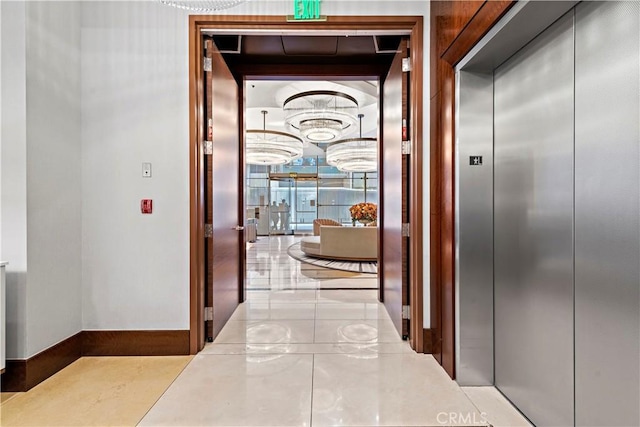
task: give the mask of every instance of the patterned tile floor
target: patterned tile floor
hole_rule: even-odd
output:
[[[247,301],[240,305],[216,340],[194,358],[83,358],[27,393],[2,394],[0,425],[67,425],[217,426],[421,426],[468,425],[527,426],[527,421],[492,387],[461,388],[450,379],[431,356],[414,353],[396,332],[384,308],[377,300],[377,279],[371,276],[325,269],[302,264],[288,256],[286,250],[299,237],[284,236],[260,239],[248,248]]]

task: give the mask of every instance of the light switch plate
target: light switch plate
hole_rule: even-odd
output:
[[[150,178],[152,175],[152,164],[149,162],[143,162],[142,165],[142,177]]]

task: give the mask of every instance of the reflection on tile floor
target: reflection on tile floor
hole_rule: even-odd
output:
[[[247,280],[247,301],[240,305],[216,340],[195,357],[82,358],[27,393],[1,394],[0,426],[89,426],[288,426],[429,426],[460,425],[529,426],[527,422],[494,387],[458,387],[430,355],[416,354],[398,335],[385,309],[377,300],[377,289],[368,289],[377,280],[369,275],[338,274],[315,268],[313,274],[286,254],[287,247],[299,239],[294,237],[262,238],[250,247],[248,269],[253,272]]]
[[[139,425],[146,426],[298,426],[310,425],[313,355],[305,354],[279,354],[220,355],[198,355]]]
[[[527,423],[508,403],[484,395],[471,397],[450,379],[431,355],[416,354],[399,336],[383,306],[378,302],[377,279],[371,275],[332,271],[317,267],[310,268],[288,257],[285,250],[300,238],[288,236],[260,239],[248,249],[247,301],[239,306],[214,343],[208,344],[179,377],[144,419],[140,425],[265,426],[405,426],[486,425],[488,420]]]
[[[470,415],[469,419],[481,420],[481,414],[466,397],[464,393],[446,374],[437,364],[431,356],[414,354],[370,354],[365,357],[357,355],[330,354],[316,355],[314,361],[313,423],[319,426],[370,426],[381,425],[390,426],[439,425],[438,414],[456,412]]]

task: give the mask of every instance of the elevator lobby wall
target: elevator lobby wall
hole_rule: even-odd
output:
[[[157,2],[87,2],[82,4],[82,132],[83,148],[82,171],[83,195],[83,329],[88,330],[139,330],[146,329],[185,330],[189,328],[189,180],[188,148],[189,142],[188,113],[188,21],[186,12],[156,3]],[[424,35],[428,37],[429,3],[424,1],[404,2],[401,12],[394,1],[353,1],[323,0],[322,15],[424,15]],[[251,1],[223,13],[231,15],[291,15],[291,1]],[[424,245],[424,311],[425,327],[429,327],[429,234],[425,226]],[[140,215],[138,206],[141,198],[154,198],[153,215]],[[141,162],[153,163],[152,179],[141,178]],[[429,199],[429,176],[425,173],[423,187],[425,204]],[[429,127],[424,123],[423,145],[428,141]],[[428,117],[428,104],[424,96],[424,117]],[[429,164],[429,152],[425,149],[424,166]],[[424,82],[428,81],[428,67],[425,66]],[[425,224],[430,210],[424,206]]]
[[[1,122],[1,230],[0,259],[7,262],[7,359],[26,359],[82,330],[81,305],[82,284],[81,267],[81,195],[80,30],[80,3],[71,1],[57,2],[1,2]]]
[[[188,13],[152,1],[129,2],[15,1],[1,3],[2,58],[1,209],[2,261],[8,261],[7,358],[23,361],[64,341],[63,353],[72,347],[71,360],[79,354],[77,331],[152,330],[185,332],[189,329],[188,36]],[[353,2],[324,0],[323,15],[424,15],[428,33],[429,2],[405,2],[401,13],[393,1]],[[255,1],[225,12],[236,15],[290,15],[290,1]],[[141,216],[139,206],[142,198],[154,199],[154,214]],[[141,177],[141,162],[153,163],[153,177],[145,180]],[[425,327],[429,327],[429,291],[425,283]],[[425,175],[424,200],[428,201],[429,181]],[[425,267],[430,253],[424,252]],[[425,249],[429,248],[425,229]],[[425,152],[424,165],[430,161]]]

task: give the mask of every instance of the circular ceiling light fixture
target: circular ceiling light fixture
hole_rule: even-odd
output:
[[[234,7],[246,1],[247,0],[158,0],[163,4],[181,9],[198,12],[214,12]]]
[[[335,140],[342,134],[342,122],[338,120],[320,118],[316,119],[310,119],[302,120],[299,125],[299,130],[303,138],[311,142],[318,143]]]
[[[314,143],[327,143],[338,140],[341,136],[356,124],[355,114],[358,109],[358,103],[356,99],[349,95],[341,92],[324,90],[301,92],[288,98],[283,105],[285,116],[285,122],[290,132],[299,132],[305,140]]]
[[[377,150],[377,138],[362,138],[362,122],[363,114],[359,114],[358,117],[360,121],[360,138],[343,139],[332,144],[327,148],[326,157],[327,163],[338,168],[340,170],[346,172],[372,172],[377,170]]]
[[[288,163],[293,160],[301,157],[303,153],[303,141],[298,137],[288,133],[270,130],[266,130],[266,117],[267,111],[263,110],[263,130],[246,130],[245,135],[245,160],[247,164],[262,165],[280,165]]]

